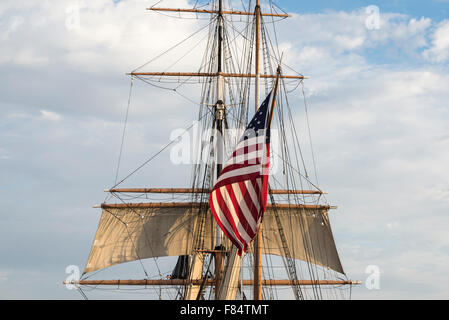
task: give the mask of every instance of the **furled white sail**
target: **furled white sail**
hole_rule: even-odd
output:
[[[200,209],[180,207],[124,208],[104,208],[88,261],[84,273],[87,273],[125,262],[155,257],[189,255],[194,254],[197,249],[204,250],[214,250],[216,224],[210,211],[200,213]],[[333,238],[326,210],[292,209],[276,209],[292,258],[300,259],[332,269],[343,274],[343,271]],[[263,242],[262,253],[284,256],[283,244],[279,235],[279,227],[274,216],[273,209],[268,208],[263,221]]]

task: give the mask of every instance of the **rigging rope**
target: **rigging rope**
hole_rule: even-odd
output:
[[[178,135],[175,139],[171,140],[168,144],[161,149],[155,154],[143,163],[138,167],[119,182],[114,185],[109,189],[113,189],[115,188],[133,175],[145,166],[169,147],[174,143],[178,141],[180,137],[186,133],[191,129],[192,129],[195,124],[193,124],[187,128],[182,134]]]
[[[210,22],[196,31],[186,38],[182,40],[173,46],[162,53],[158,55],[152,59],[138,67],[132,71],[133,73],[137,71],[151,63],[155,61],[166,54],[179,46],[209,26],[212,22],[211,20]]]
[[[319,185],[317,173],[317,170],[315,158],[313,146],[311,133],[310,124],[308,113],[308,108],[306,98],[303,81],[301,81],[303,98],[304,98],[304,104],[306,120],[308,130],[310,146],[311,150],[311,154],[314,168],[314,172],[316,181],[316,184]]]
[[[118,183],[117,182],[120,166],[123,148],[125,138],[125,134],[128,120],[129,111],[131,102],[131,98],[134,80],[134,77],[131,77],[131,80],[129,92],[128,101],[125,118],[122,136],[118,161],[115,178],[114,184]]]

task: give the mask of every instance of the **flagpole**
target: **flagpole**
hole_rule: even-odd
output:
[[[254,293],[254,300],[262,300],[262,239],[262,224],[261,222],[259,230],[254,242],[254,289],[253,287]],[[271,108],[270,110],[268,128],[271,128],[273,117],[274,110],[276,102],[277,95],[281,70],[281,66],[278,66],[275,86],[273,94]]]

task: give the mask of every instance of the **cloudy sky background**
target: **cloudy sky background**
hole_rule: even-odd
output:
[[[277,1],[293,17],[280,23],[280,41],[287,63],[310,78],[306,83],[313,140],[321,188],[329,192],[328,200],[339,208],[330,218],[344,268],[349,278],[366,281],[366,266],[377,265],[381,270],[380,290],[368,290],[364,285],[353,290],[354,299],[449,299],[447,266],[449,262],[449,72],[449,1],[339,1]],[[0,4],[0,182],[0,244],[0,299],[78,299],[81,295],[62,286],[68,264],[84,267],[100,216],[99,210],[90,208],[105,199],[104,189],[113,185],[130,82],[125,74],[183,39],[206,24],[206,20],[186,20],[172,19],[144,10],[153,2],[136,0],[54,1],[18,1],[4,0]],[[188,127],[197,115],[197,107],[176,94],[163,92],[136,81],[134,89],[120,176],[137,166],[167,143],[173,130]],[[189,167],[167,165],[168,155],[163,155],[128,186],[187,186],[190,180]],[[373,4],[380,9],[380,28],[367,28],[368,8]],[[194,50],[181,67],[196,70],[198,61]],[[192,7],[186,0],[165,0],[163,4],[172,7]],[[159,70],[170,61],[162,60],[149,66],[149,70]]]

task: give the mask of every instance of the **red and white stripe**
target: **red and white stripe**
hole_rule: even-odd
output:
[[[240,141],[234,152],[225,164],[223,169],[210,195],[209,200],[211,209],[218,224],[225,234],[239,250],[239,254],[247,250],[248,245],[256,236],[266,207],[268,171],[269,163],[269,143],[265,143],[266,139],[264,134],[259,136]]]

